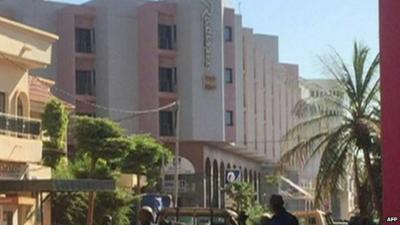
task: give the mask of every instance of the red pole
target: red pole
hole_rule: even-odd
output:
[[[380,41],[381,63],[381,77],[382,99],[382,130],[383,134],[382,138],[383,150],[383,206],[384,224],[390,224],[386,221],[387,217],[400,217],[400,175],[399,171],[400,159],[400,73],[400,0],[380,0]]]

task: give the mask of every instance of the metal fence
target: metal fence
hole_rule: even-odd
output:
[[[38,139],[40,138],[41,134],[41,124],[40,120],[31,119],[29,118],[12,115],[8,114],[0,113],[0,133],[2,134],[19,137],[19,138]]]

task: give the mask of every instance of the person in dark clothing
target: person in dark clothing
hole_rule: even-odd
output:
[[[246,225],[246,222],[248,218],[248,215],[243,211],[241,211],[238,216],[238,224],[241,225]]]
[[[293,215],[286,211],[284,207],[284,202],[282,196],[278,195],[272,195],[270,199],[270,207],[274,214],[270,223],[270,225],[299,225],[297,218]]]

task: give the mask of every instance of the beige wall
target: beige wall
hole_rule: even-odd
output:
[[[25,97],[28,96],[28,79],[27,72],[15,66],[13,61],[9,61],[2,59],[4,60],[0,60],[0,92],[4,92],[6,95],[6,113],[15,114],[16,112],[16,106],[17,101],[16,100],[20,94],[24,95]],[[25,107],[29,112],[29,101],[23,102]],[[6,42],[0,42],[5,44],[2,45],[7,45]],[[0,50],[4,47],[0,46]],[[25,117],[28,115],[24,113]],[[0,33],[1,35],[1,30]]]
[[[42,67],[50,62],[51,44],[55,41],[57,37],[12,21],[0,17],[0,92],[6,93],[6,113],[16,115],[17,111],[17,103],[19,98],[22,102],[23,106],[23,117],[29,117],[30,111],[28,73],[28,69]],[[42,154],[42,142],[38,139],[33,140],[5,130],[0,132],[0,160],[6,161],[25,162],[40,162]]]
[[[9,21],[3,18],[0,18],[0,43],[3,43],[0,47],[1,53],[8,55],[12,57],[16,57],[18,61],[22,60],[23,62],[28,68],[43,67],[48,64],[50,64],[51,58],[51,47],[57,36],[51,35],[42,35],[41,32],[35,29],[22,25],[16,25],[16,22]],[[33,32],[30,30],[36,30]]]

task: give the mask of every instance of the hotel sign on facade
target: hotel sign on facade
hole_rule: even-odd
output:
[[[204,51],[203,56],[204,70],[203,81],[203,85],[204,89],[211,90],[216,88],[216,77],[211,73],[212,49],[212,45],[213,33],[212,24],[213,6],[213,0],[201,0],[202,4],[204,5],[204,9],[201,16],[202,17],[203,27],[203,45]]]

